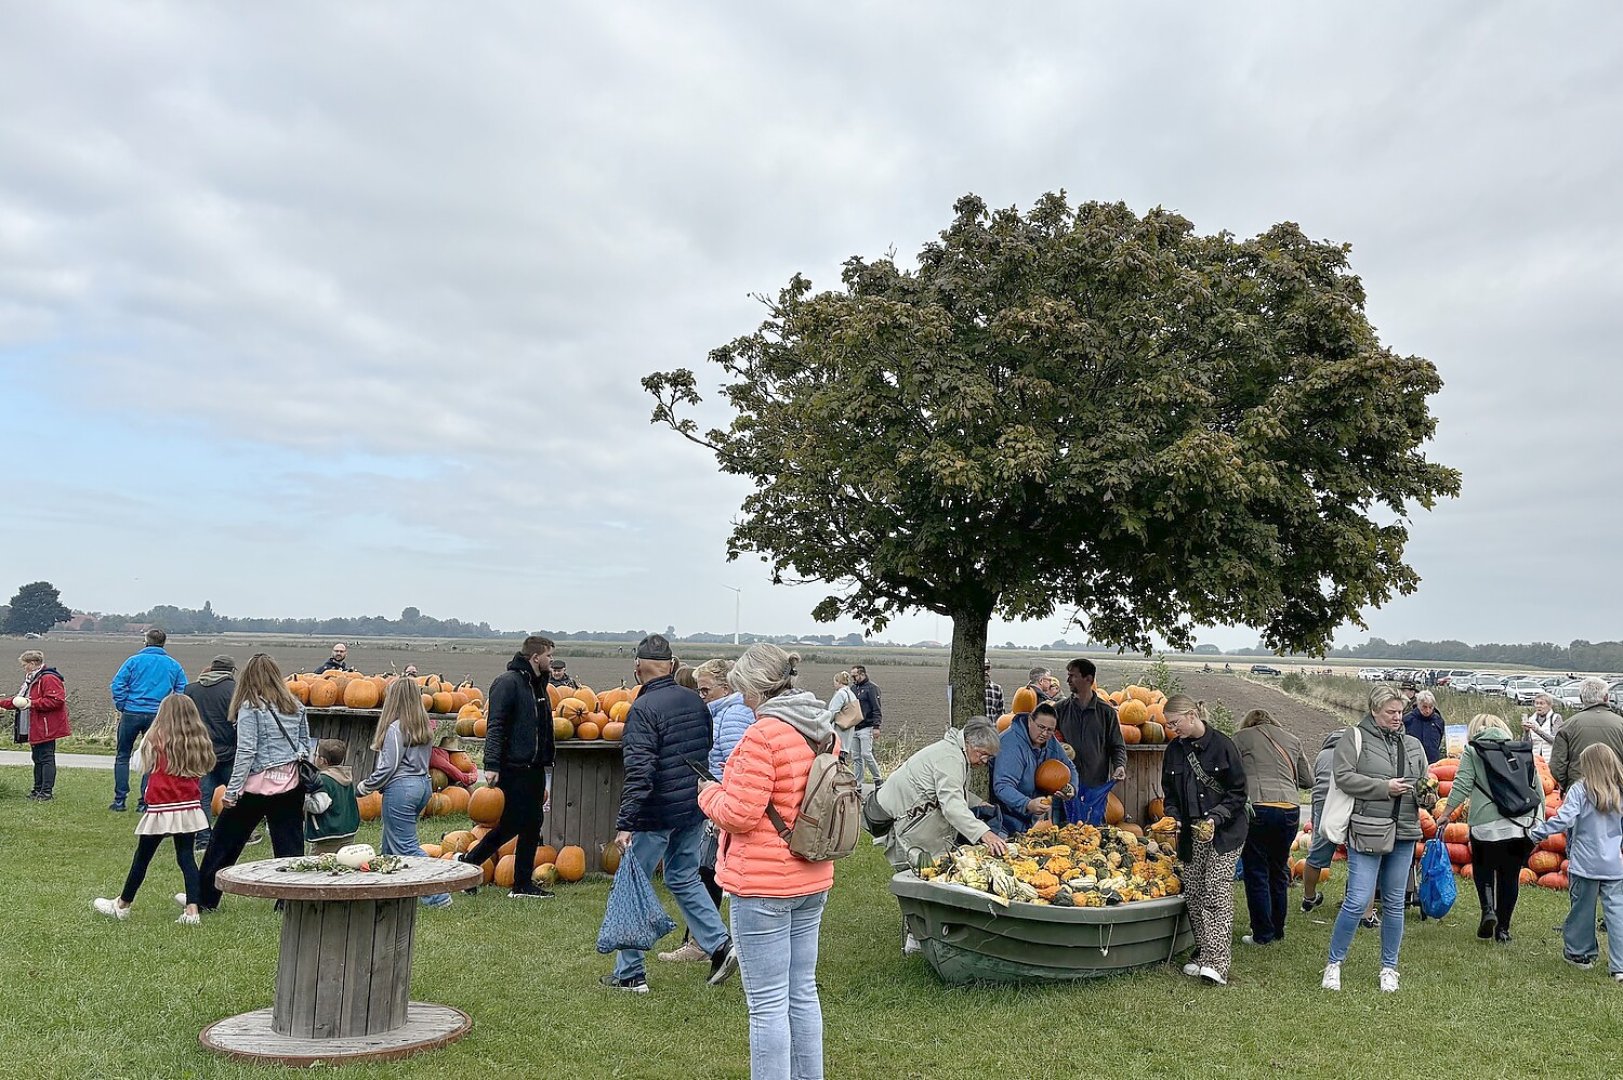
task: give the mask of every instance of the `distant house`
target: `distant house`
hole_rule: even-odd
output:
[[[56,625],[52,630],[75,632],[89,629],[93,631],[96,627],[96,620],[94,616],[86,613],[74,613],[72,617]]]

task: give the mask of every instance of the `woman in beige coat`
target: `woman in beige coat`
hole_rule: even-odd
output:
[[[1252,710],[1233,740],[1240,751],[1247,782],[1247,795],[1253,814],[1242,856],[1244,886],[1252,932],[1241,939],[1245,945],[1263,945],[1284,939],[1290,879],[1289,852],[1300,827],[1300,791],[1312,789],[1314,777],[1299,739],[1285,729],[1265,710]]]

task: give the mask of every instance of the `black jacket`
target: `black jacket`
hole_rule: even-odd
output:
[[[881,696],[879,688],[869,679],[859,683],[853,682],[851,687],[861,707],[862,717],[854,730],[878,729],[882,722]]]
[[[216,766],[234,762],[237,743],[237,728],[229,708],[236,686],[234,677],[229,675],[206,686],[201,680],[189,682],[183,692],[195,704],[210,735],[216,757]]]
[[[1193,845],[1192,825],[1203,818],[1211,818],[1216,826],[1213,845],[1215,851],[1225,853],[1241,849],[1248,833],[1247,782],[1240,752],[1230,737],[1208,724],[1205,734],[1197,740],[1179,738],[1167,744],[1163,760],[1162,781],[1166,813],[1182,824],[1178,842],[1178,857],[1185,862],[1191,861]],[[1190,757],[1199,765],[1198,773]]]
[[[1057,732],[1061,741],[1070,745],[1075,752],[1074,762],[1082,787],[1098,787],[1110,782],[1116,769],[1125,767],[1127,756],[1126,745],[1115,708],[1095,692],[1086,704],[1079,702],[1074,694],[1057,705]]]
[[[1443,757],[1444,741],[1446,733],[1446,723],[1440,710],[1434,706],[1431,717],[1424,717],[1416,706],[1405,713],[1404,722],[1405,733],[1417,739],[1424,749],[1428,763],[1435,763]]]
[[[330,670],[335,670],[343,672],[352,672],[356,670],[345,661],[340,661],[333,657],[329,657],[317,670],[317,674],[323,673]]]
[[[696,823],[704,817],[697,803],[697,776],[684,761],[689,758],[705,763],[711,746],[712,732],[710,711],[698,694],[675,683],[669,675],[645,683],[627,715],[622,742],[624,781],[616,829],[635,832],[679,829]]]
[[[491,684],[488,696],[487,732],[484,753],[484,769],[500,772],[510,768],[533,768],[550,766],[554,763],[555,749],[550,703],[547,693],[547,676],[536,677],[528,659],[517,653],[506,668]]]

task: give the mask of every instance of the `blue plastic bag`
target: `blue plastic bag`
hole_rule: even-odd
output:
[[[642,951],[650,950],[658,940],[676,929],[676,923],[662,907],[647,876],[628,850],[624,855],[615,875],[597,942],[597,952],[605,954],[624,949]]]
[[[1447,851],[1439,830],[1438,835],[1426,843],[1421,862],[1418,893],[1421,910],[1428,919],[1440,919],[1448,913],[1456,899],[1457,887]]]

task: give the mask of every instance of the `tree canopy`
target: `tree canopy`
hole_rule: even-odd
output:
[[[71,609],[61,603],[59,590],[49,582],[39,581],[21,586],[10,602],[4,625],[4,633],[19,635],[30,633],[45,634],[55,625],[72,617]]]
[[[656,400],[653,418],[713,452],[722,470],[754,481],[729,540],[729,557],[756,552],[769,560],[775,580],[824,581],[833,587],[813,612],[824,621],[846,613],[877,629],[895,614],[918,607],[952,617],[956,722],[979,710],[980,665],[990,618],[1037,619],[1065,609],[1091,639],[1147,651],[1155,634],[1177,649],[1190,647],[1200,625],[1252,624],[1275,649],[1323,652],[1337,627],[1419,582],[1403,558],[1409,512],[1458,491],[1459,475],[1421,452],[1437,425],[1426,401],[1442,384],[1431,362],[1384,347],[1364,314],[1365,294],[1343,244],[1311,240],[1288,222],[1251,239],[1199,234],[1186,218],[1158,208],[1139,216],[1121,203],[1071,203],[1051,192],[1025,213],[960,198],[951,224],[906,268],[891,257],[847,260],[840,290],[817,292],[798,274],[774,298],[760,327],[709,353],[724,375],[730,425],[702,433],[686,410],[702,400],[691,369],[650,374],[642,382]]]

